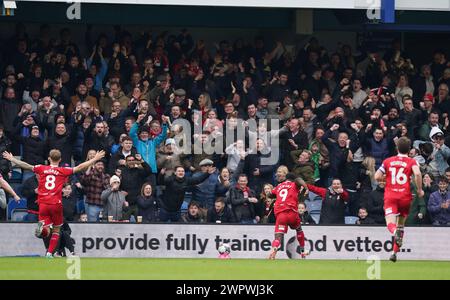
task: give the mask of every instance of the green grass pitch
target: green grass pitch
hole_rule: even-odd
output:
[[[370,266],[366,261],[336,260],[279,260],[233,259],[229,260],[209,259],[165,259],[143,258],[81,258],[81,279],[126,279],[209,280],[221,279],[230,280],[249,280],[322,279],[367,279],[367,270]],[[65,258],[48,259],[41,257],[2,257],[0,261],[0,280],[11,279],[67,279],[66,273],[69,266]],[[381,279],[450,279],[450,262],[426,261],[399,261],[395,263],[387,261],[381,261]]]

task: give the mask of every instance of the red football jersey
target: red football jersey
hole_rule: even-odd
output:
[[[281,183],[272,190],[272,194],[276,195],[276,199],[274,209],[275,215],[282,211],[291,210],[298,211],[298,195],[300,191],[295,182],[294,182],[288,180]]]
[[[62,204],[62,190],[64,183],[66,183],[69,176],[73,174],[73,168],[61,167],[55,167],[44,165],[38,165],[33,167],[33,171],[38,177],[38,203],[53,204]]]
[[[385,159],[379,169],[381,171],[386,174],[385,198],[392,199],[396,199],[407,198],[412,197],[410,182],[413,174],[412,166],[418,166],[417,161],[405,155],[398,155]]]

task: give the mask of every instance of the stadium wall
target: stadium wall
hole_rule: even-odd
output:
[[[245,225],[137,224],[78,224],[71,224],[72,236],[76,240],[75,250],[81,257],[129,257],[176,258],[214,258],[218,256],[217,248],[220,243],[225,241],[231,245],[231,258],[250,258],[263,259],[268,257],[273,236],[273,226],[265,225],[249,226]],[[303,226],[307,239],[307,248],[311,250],[310,259],[338,259],[365,260],[370,256],[375,255],[387,260],[392,249],[392,241],[385,227],[336,226]],[[449,245],[450,227],[408,227],[406,231],[406,237],[400,259],[407,260],[450,260]],[[36,224],[14,223],[5,223],[0,225],[0,234],[2,241],[0,248],[0,256],[17,256],[40,255],[44,252],[42,241],[32,236]],[[297,243],[293,230],[286,235],[279,258],[298,258]]]

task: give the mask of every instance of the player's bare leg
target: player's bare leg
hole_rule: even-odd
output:
[[[269,259],[275,259],[276,257],[277,252],[279,249],[281,245],[281,242],[283,238],[283,234],[281,233],[275,233],[275,238],[273,242],[272,243],[272,250],[269,256]]]
[[[296,236],[300,246],[300,252],[301,258],[305,259],[308,254],[309,256],[309,251],[307,250],[305,250],[305,236],[303,231],[301,225],[296,229]]]
[[[46,257],[49,257],[47,258],[53,257],[53,254],[56,249],[58,245],[60,233],[60,227],[62,226],[54,226],[52,230],[52,232],[48,250],[47,251]]]

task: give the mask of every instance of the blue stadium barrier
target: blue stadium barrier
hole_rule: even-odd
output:
[[[21,222],[24,221],[24,217],[28,215],[27,209],[19,208],[15,209],[11,212],[11,221]]]

